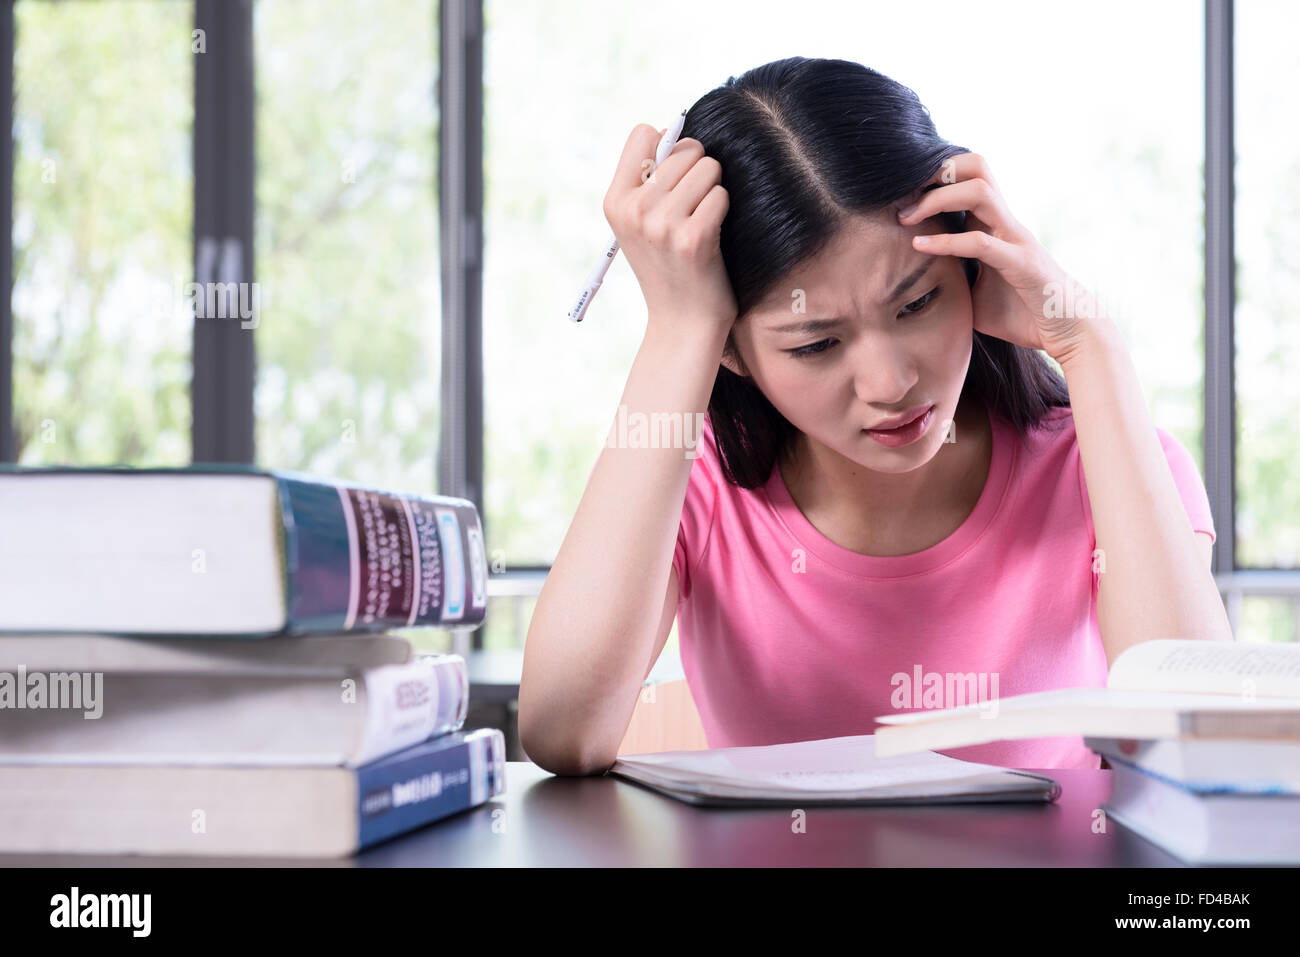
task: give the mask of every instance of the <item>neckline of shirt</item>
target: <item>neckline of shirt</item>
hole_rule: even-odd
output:
[[[803,514],[788,491],[779,467],[775,465],[767,482],[762,486],[769,508],[798,544],[827,564],[860,577],[896,579],[909,577],[933,571],[955,559],[976,543],[992,525],[1010,485],[1009,480],[1019,453],[1014,428],[986,410],[990,422],[992,449],[988,475],[976,506],[959,527],[941,541],[921,551],[899,556],[877,556],[865,555],[839,545],[824,536]]]

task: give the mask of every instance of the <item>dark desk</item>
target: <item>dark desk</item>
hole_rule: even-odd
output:
[[[695,808],[616,777],[559,778],[529,763],[509,764],[506,793],[498,801],[358,856],[356,863],[366,866],[429,866],[438,864],[493,866],[1180,866],[1181,862],[1110,820],[1104,833],[1094,833],[1095,812],[1109,796],[1111,771],[1040,770],[1062,783],[1062,794],[1054,804],[1011,804],[829,808],[806,808],[805,833],[793,833],[791,810]]]
[[[614,777],[557,778],[529,762],[509,762],[506,793],[491,802],[341,861],[239,861],[226,859],[43,857],[0,855],[0,866],[102,866],[259,864],[263,863],[387,867],[468,866],[889,866],[893,867],[1006,866],[1048,867],[1183,866],[1180,861],[1112,821],[1096,833],[1097,811],[1109,796],[1110,770],[1043,770],[1062,784],[1061,798],[1050,804],[996,804],[830,808],[807,807],[804,833],[793,833],[790,810],[697,808]]]

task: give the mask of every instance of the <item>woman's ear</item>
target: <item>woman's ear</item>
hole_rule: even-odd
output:
[[[736,375],[744,377],[745,373],[741,371],[730,352],[723,354],[720,361],[721,365]]]
[[[738,350],[735,343],[734,330],[729,333],[723,349],[720,364],[729,371],[741,377],[749,377],[748,371],[743,367],[743,360],[740,360]]]

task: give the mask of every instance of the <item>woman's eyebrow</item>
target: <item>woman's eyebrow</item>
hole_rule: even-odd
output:
[[[928,254],[919,267],[905,277],[899,282],[886,302],[894,302],[902,296],[925,275],[932,266],[938,261],[938,257]]]
[[[838,318],[827,318],[823,319],[808,319],[795,322],[776,327],[770,327],[769,332],[781,334],[793,333],[808,334],[814,334],[832,329],[840,325],[842,320]]]
[[[833,329],[844,320],[837,318],[818,318],[801,320],[779,326],[768,327],[770,332],[781,334],[797,333],[804,334],[814,334]],[[914,270],[898,282],[890,296],[884,303],[888,304],[897,300],[922,279],[938,260],[937,256],[926,256],[923,262]]]

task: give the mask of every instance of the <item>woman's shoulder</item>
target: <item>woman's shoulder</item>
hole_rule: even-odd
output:
[[[1051,406],[1036,421],[1023,428],[1021,436],[1025,444],[1038,451],[1052,447],[1069,446],[1076,442],[1075,427],[1072,408],[1068,406]],[[1007,425],[1014,431],[1014,427]]]
[[[1077,449],[1078,440],[1072,406],[1055,406],[1049,408],[1040,418],[1038,422],[1027,430],[1026,439],[1035,443],[1040,447],[1055,446],[1067,449]],[[1155,426],[1154,430],[1167,456],[1181,453],[1186,454],[1186,447],[1174,434],[1159,426]]]
[[[1073,429],[1073,409],[1071,405],[1049,407],[1040,418],[1035,428],[1040,431],[1056,432],[1066,428]]]
[[[1019,426],[1005,418],[996,418],[1001,436],[1011,454],[1008,468],[1015,470],[1016,482],[1025,482],[1030,476],[1059,477],[1078,455],[1078,445],[1072,408],[1065,406],[1055,406],[1047,409],[1035,422]]]

